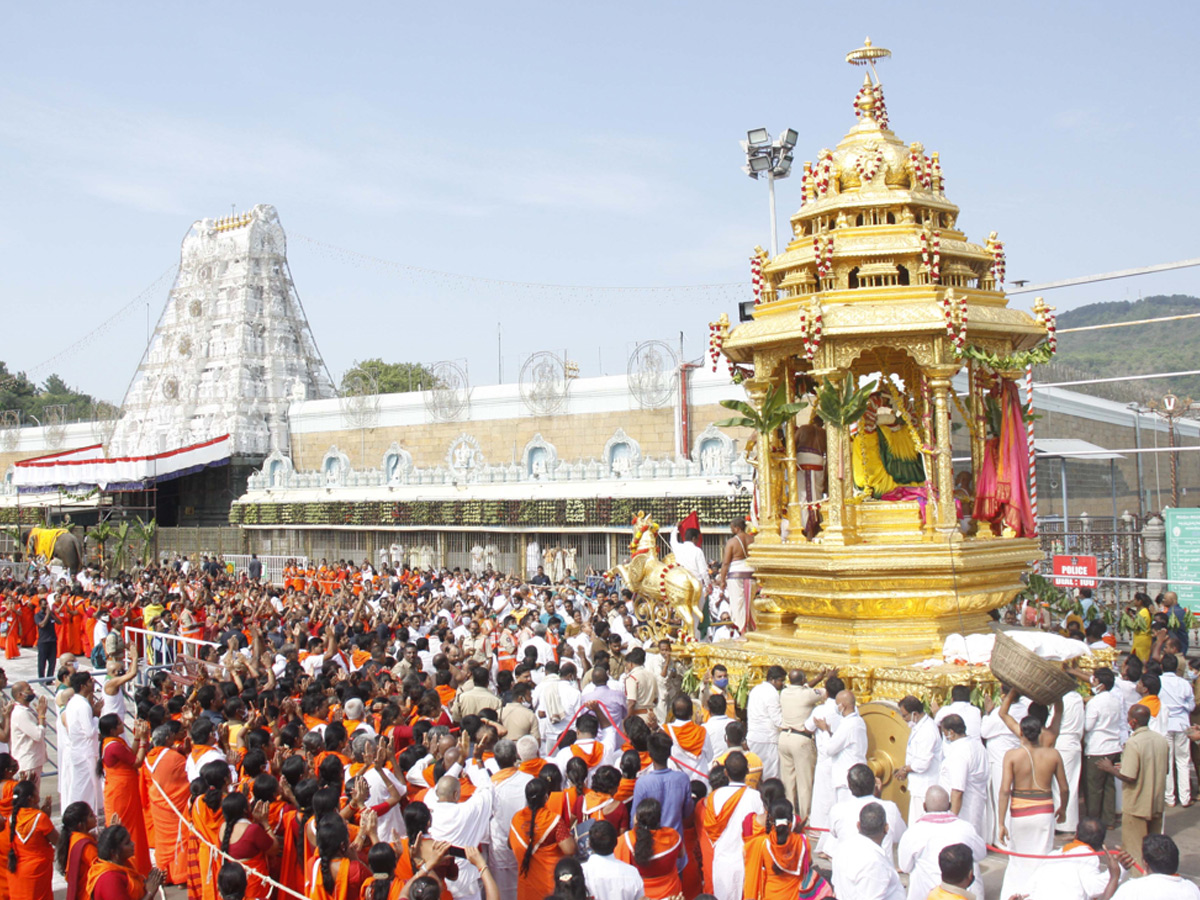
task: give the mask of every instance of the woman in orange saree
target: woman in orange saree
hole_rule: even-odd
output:
[[[321,821],[317,829],[317,856],[312,863],[309,875],[311,886],[308,892],[309,900],[354,900],[361,895],[363,883],[370,880],[370,872],[351,850],[349,833],[345,823],[340,817],[329,815]]]
[[[526,807],[515,814],[509,832],[509,845],[518,862],[517,900],[542,900],[554,892],[554,868],[559,859],[575,852],[575,840],[563,815],[561,804],[553,805],[549,803],[549,789],[545,781],[534,779],[525,785]]]
[[[40,798],[37,783],[33,781],[22,781],[14,788],[12,800],[12,813],[7,823],[7,830],[11,832],[11,847],[7,861],[10,900],[44,900],[52,896],[53,865],[58,835],[49,817],[50,797],[39,807]]]
[[[19,634],[19,611],[17,601],[13,599],[7,602],[4,607],[4,619],[7,624],[7,628],[5,644],[5,659],[15,659],[20,657]]]
[[[11,830],[7,826],[12,813],[13,792],[18,783],[15,778],[18,771],[18,763],[9,753],[0,753],[0,900],[7,900],[10,874],[6,865],[11,845]]]
[[[193,824],[199,837],[196,848],[200,890],[198,896],[199,900],[217,900],[216,882],[221,863],[219,855],[212,853],[209,846],[220,846],[224,822],[221,812],[221,799],[228,788],[230,777],[228,764],[222,761],[212,761],[201,767],[200,776],[207,789],[197,800],[192,807]]]
[[[66,900],[91,900],[91,895],[87,891],[86,879],[92,865],[97,860],[97,844],[91,833],[97,826],[97,819],[87,802],[77,801],[68,806],[63,812],[62,818],[63,830],[59,837],[56,858],[57,867],[67,880]]]
[[[98,725],[101,741],[101,758],[104,775],[104,807],[107,820],[111,824],[115,815],[129,832],[135,847],[134,866],[144,876],[151,870],[150,847],[146,829],[140,786],[140,770],[146,756],[149,722],[139,721],[132,750],[121,736],[123,724],[119,716],[110,712],[100,718]]]
[[[672,828],[661,826],[661,805],[657,799],[648,798],[639,802],[635,815],[635,826],[619,838],[614,855],[618,860],[636,867],[642,876],[646,900],[682,900],[683,890],[677,864],[683,853],[682,836]]]
[[[802,831],[798,831],[792,803],[785,799],[778,799],[768,808],[768,830],[749,839],[744,846],[745,874],[743,897],[755,900],[796,900],[802,898],[815,900],[831,896],[833,890],[813,867],[809,845]]]
[[[102,829],[97,844],[98,858],[89,871],[86,881],[87,896],[93,900],[145,900],[156,895],[162,882],[162,872],[154,868],[144,879],[133,865],[135,846],[126,828],[119,824]]]
[[[269,828],[267,803],[259,802],[251,807],[244,794],[234,791],[223,798],[221,808],[224,821],[221,850],[240,862],[246,871],[247,884],[244,896],[246,900],[268,900],[272,889],[262,879],[269,876],[269,854],[276,848],[276,838]]]

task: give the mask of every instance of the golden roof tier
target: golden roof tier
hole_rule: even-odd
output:
[[[792,241],[773,259],[756,247],[762,282],[751,319],[730,331],[724,321],[712,324],[712,348],[725,354],[756,410],[767,411],[806,398],[814,411],[780,422],[759,414],[760,432],[749,453],[755,463],[759,533],[749,555],[758,587],[756,644],[822,662],[902,665],[938,654],[945,634],[985,630],[988,612],[1008,602],[1021,587],[1021,577],[1040,555],[1028,504],[1029,416],[1014,380],[1053,352],[1053,316],[1039,301],[1035,316],[1008,307],[1003,290],[1004,249],[993,232],[983,244],[972,243],[958,227],[959,209],[947,199],[940,158],[917,143],[905,144],[893,133],[874,63],[891,53],[868,42],[846,58],[869,69],[853,104],[858,121],[837,146],[804,165],[801,208],[791,217]],[[969,433],[971,464],[955,475],[951,447],[952,426]],[[962,397],[951,386],[951,379],[965,370],[967,377]]]

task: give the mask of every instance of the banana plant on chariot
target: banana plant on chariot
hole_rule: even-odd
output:
[[[847,457],[850,445],[849,428],[864,417],[870,396],[877,389],[878,381],[856,388],[854,377],[847,375],[836,383],[825,377],[816,394],[816,412],[825,424],[835,427],[840,434],[836,474],[839,481],[845,478]]]

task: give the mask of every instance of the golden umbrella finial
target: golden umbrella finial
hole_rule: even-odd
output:
[[[853,50],[846,54],[846,60],[849,64],[857,66],[869,66],[876,83],[878,84],[879,80],[874,64],[875,61],[891,57],[891,51],[885,48],[873,46],[869,37],[867,37],[862,47]]]

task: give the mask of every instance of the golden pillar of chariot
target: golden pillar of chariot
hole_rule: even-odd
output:
[[[1003,290],[1004,252],[993,232],[983,244],[970,242],[959,226],[959,209],[947,197],[940,159],[918,143],[905,144],[892,130],[874,62],[891,54],[868,41],[846,61],[869,67],[853,104],[857,122],[836,147],[803,164],[802,205],[791,218],[791,240],[776,258],[761,252],[762,286],[751,319],[733,328],[714,322],[715,344],[743,380],[750,404],[808,399],[813,417],[793,419],[756,443],[758,534],[748,555],[759,591],[755,604],[757,628],[736,651],[756,667],[765,661],[838,666],[871,682],[865,693],[895,698],[931,680],[910,665],[940,655],[945,636],[987,631],[990,612],[1011,601],[1040,552],[1028,503],[1028,414],[1019,385],[1027,367],[1054,352],[1053,316],[1039,301],[1034,315],[1009,307]],[[813,441],[804,435],[823,427],[825,461],[821,493],[801,491]],[[960,435],[957,461],[951,435]]]

